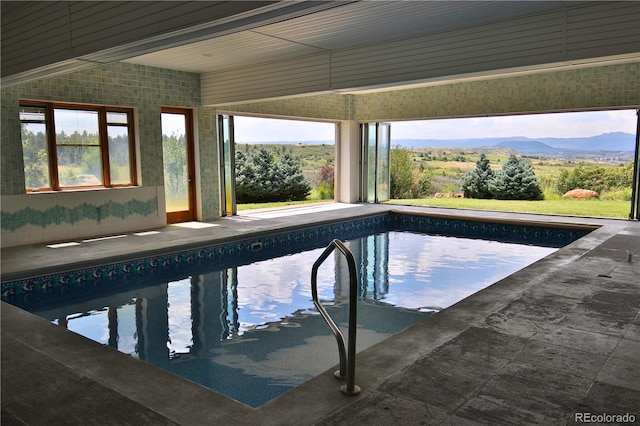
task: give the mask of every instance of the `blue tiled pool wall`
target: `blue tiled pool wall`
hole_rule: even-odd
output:
[[[325,246],[335,238],[347,240],[390,230],[408,231],[468,238],[483,238],[506,242],[519,243],[552,247],[562,247],[587,234],[590,230],[554,228],[516,224],[489,223],[462,219],[429,217],[400,213],[388,213],[319,225],[314,227],[298,228],[271,234],[266,234],[173,253],[164,254],[82,269],[2,283],[2,300],[23,307],[52,303],[62,298],[78,298],[98,292],[149,285],[150,281],[160,277],[170,279],[203,273],[216,267],[231,267]]]
[[[472,220],[411,215],[402,213],[391,213],[388,217],[388,228],[394,230],[410,231],[436,235],[441,235],[457,237],[490,239],[495,241],[559,248],[571,243],[589,233],[592,229],[578,228],[569,228],[538,226],[521,224],[485,222]]]

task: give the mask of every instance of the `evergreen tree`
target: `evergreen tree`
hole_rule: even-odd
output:
[[[236,198],[238,203],[290,201],[297,200],[304,200],[309,193],[311,188],[303,175],[299,162],[286,152],[278,161],[274,151],[262,148],[254,151],[248,156],[236,150]]]
[[[259,194],[260,190],[253,165],[249,158],[243,152],[236,151],[235,155],[236,179],[236,197],[238,202],[249,202],[243,200],[251,200],[251,194]]]
[[[300,162],[287,153],[282,156],[280,162],[279,175],[282,176],[281,187],[280,191],[282,200],[304,200],[310,192],[311,188],[309,184],[306,180],[302,172]]]
[[[542,192],[536,177],[533,171],[531,164],[524,161],[516,156],[511,154],[507,162],[503,164],[501,171],[497,172],[492,180],[490,181],[488,186],[491,193],[496,199],[511,200],[535,200],[542,199]]]
[[[489,164],[489,161],[483,152],[476,163],[476,167],[465,174],[460,181],[460,186],[466,198],[488,199],[493,197],[489,189],[489,182],[494,179],[495,175]]]

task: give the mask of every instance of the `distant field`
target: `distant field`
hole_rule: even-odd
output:
[[[505,149],[495,148],[472,149],[468,148],[424,148],[422,149],[412,149],[414,156],[414,165],[418,167],[423,166],[428,168],[436,175],[447,175],[459,178],[467,172],[476,167],[475,163],[479,158],[481,153],[485,153],[490,162],[491,168],[495,171],[500,170],[503,163],[508,160],[511,151]],[[571,159],[528,157],[524,157],[531,162],[534,172],[540,181],[549,178],[556,179],[564,169],[570,170],[579,165],[590,165],[597,164],[604,167],[616,167],[621,163],[598,162],[589,158],[577,158]]]

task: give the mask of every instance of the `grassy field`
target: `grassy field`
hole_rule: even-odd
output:
[[[451,198],[426,198],[424,199],[404,199],[390,200],[388,204],[397,204],[408,205],[482,210],[560,215],[614,218],[628,218],[631,204],[627,201],[609,200],[583,200],[565,199],[534,201],[483,200],[479,199]]]
[[[454,198],[426,198],[424,199],[400,199],[388,201],[387,204],[438,207],[495,211],[557,215],[593,217],[628,219],[631,204],[627,201],[605,200],[580,200],[566,199],[535,201],[519,201],[489,200]],[[247,204],[238,204],[238,210],[247,210],[261,208],[273,208],[314,203],[320,202],[320,200],[307,200],[301,201]]]

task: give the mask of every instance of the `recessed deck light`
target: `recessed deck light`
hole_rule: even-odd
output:
[[[185,222],[183,223],[178,223],[170,225],[180,227],[194,229],[201,229],[210,227],[219,226],[220,225],[215,224],[199,222]]]
[[[68,247],[81,245],[77,242],[64,242],[66,243],[62,243],[47,245],[48,248],[55,248],[53,249]]]
[[[106,240],[122,238],[128,236],[124,234],[122,235],[117,235],[111,236],[101,237],[90,239],[83,240],[82,242],[86,243],[91,242],[102,241]]]
[[[139,236],[147,236],[151,235],[160,234],[160,232],[158,231],[148,231],[144,232],[141,232],[135,233],[132,235]]]

